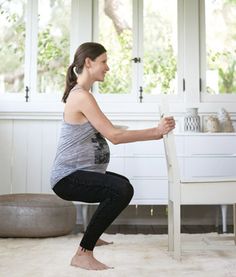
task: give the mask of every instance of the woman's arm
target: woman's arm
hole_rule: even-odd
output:
[[[127,130],[116,128],[104,114],[100,109],[93,95],[85,92],[86,93],[80,93],[76,95],[76,102],[78,101],[79,112],[82,112],[83,114],[94,127],[96,129],[107,139],[114,144],[126,143],[130,142],[152,140],[160,139],[175,127],[175,122],[173,117],[168,117],[161,119],[157,127],[139,130]]]

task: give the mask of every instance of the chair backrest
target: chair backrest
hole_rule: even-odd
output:
[[[175,139],[173,131],[172,131],[166,135],[165,134],[163,138],[165,153],[167,166],[168,174],[168,179],[173,182],[175,181],[179,182],[180,180],[180,174],[178,161],[177,156],[175,141]]]
[[[163,138],[165,153],[167,168],[168,180],[169,194],[169,198],[172,198],[173,194],[176,195],[176,193],[180,193],[180,173],[177,155],[175,140],[175,136],[173,130],[166,135],[163,136]],[[159,109],[160,111],[160,116],[163,117],[170,115],[168,106],[165,102]]]

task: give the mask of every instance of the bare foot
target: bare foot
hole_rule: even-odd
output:
[[[84,253],[84,251],[82,251],[81,246],[74,256],[71,261],[71,265],[77,267],[78,267],[89,270],[104,270],[113,268],[108,266],[102,263],[95,259],[93,255],[93,251],[88,251],[87,249]]]
[[[99,238],[97,241],[95,246],[101,246],[106,245],[113,244],[113,242],[108,242],[103,240]]]

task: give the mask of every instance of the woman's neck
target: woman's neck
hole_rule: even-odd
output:
[[[91,80],[90,80],[89,76],[85,76],[83,73],[79,75],[77,79],[77,82],[78,86],[79,86],[84,89],[88,91],[90,91],[91,88],[94,82]]]

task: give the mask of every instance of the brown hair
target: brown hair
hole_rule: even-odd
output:
[[[106,50],[101,44],[93,42],[88,42],[81,44],[78,48],[75,53],[73,62],[72,63],[69,67],[67,71],[66,80],[66,84],[62,100],[65,104],[67,99],[72,88],[76,85],[77,81],[77,75],[81,73],[82,73],[84,67],[85,61],[87,57],[91,59],[91,60],[95,60],[97,57],[106,52]]]

